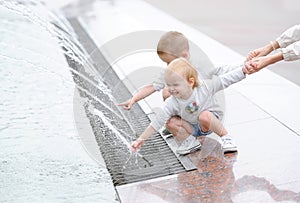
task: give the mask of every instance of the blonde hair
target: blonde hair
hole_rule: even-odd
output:
[[[196,69],[184,58],[180,57],[175,59],[169,64],[167,70],[166,68],[165,76],[169,76],[171,73],[175,73],[181,76],[188,82],[189,82],[192,77],[194,80],[194,84],[192,88],[194,89],[195,87],[199,86],[200,81],[199,81],[198,77],[198,73]]]
[[[189,44],[188,40],[182,33],[175,31],[170,31],[161,36],[157,46],[157,53],[158,55],[167,54],[177,57],[182,57],[182,53],[185,52],[189,52]]]

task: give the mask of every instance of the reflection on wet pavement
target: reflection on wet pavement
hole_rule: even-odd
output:
[[[189,156],[198,169],[187,173],[182,173],[176,176],[167,178],[163,180],[152,181],[144,182],[130,186],[117,188],[125,203],[130,199],[130,202],[139,202],[142,197],[148,200],[145,202],[159,201],[155,198],[159,197],[162,202],[187,202],[220,202],[224,203],[229,202],[247,202],[252,198],[247,195],[245,200],[238,196],[248,192],[264,192],[270,196],[273,201],[283,201],[300,202],[300,192],[295,192],[291,190],[280,189],[273,184],[268,180],[262,177],[258,177],[253,175],[245,175],[240,178],[236,178],[234,174],[234,166],[238,157],[238,153],[227,154],[224,156],[220,156],[221,148],[217,141],[210,139],[209,143],[216,148],[211,153],[204,158],[201,156],[201,152],[196,152],[189,155]],[[135,197],[128,197],[128,192],[132,192],[135,191]],[[202,139],[202,144],[206,139]],[[259,199],[254,200],[258,201]]]

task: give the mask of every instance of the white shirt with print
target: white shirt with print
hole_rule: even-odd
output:
[[[192,124],[198,123],[198,118],[201,112],[205,110],[212,111],[218,113],[222,113],[220,106],[214,101],[213,97],[217,92],[245,78],[245,74],[243,73],[242,68],[238,68],[231,71],[222,75],[214,77],[209,80],[202,80],[200,85],[194,89],[191,95],[188,99],[175,98],[174,96],[170,96],[165,102],[161,112],[151,123],[151,125],[154,129],[158,131],[165,123],[168,119],[175,115],[179,115],[183,119],[187,121]]]

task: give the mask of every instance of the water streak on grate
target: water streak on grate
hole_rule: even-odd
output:
[[[83,47],[81,48],[87,56],[87,61],[84,63],[77,62],[69,56],[65,55],[71,69],[71,72],[81,97],[87,100],[83,106],[88,117],[104,160],[108,170],[111,175],[113,183],[116,186],[179,173],[195,169],[195,167],[186,156],[178,158],[170,148],[164,138],[158,133],[147,140],[138,155],[133,155],[127,146],[148,126],[150,120],[139,105],[134,105],[131,111],[122,111],[116,104],[124,101],[131,97],[131,94],[107,61],[102,54],[96,45],[76,18],[68,19],[70,24],[77,35],[77,39]],[[98,87],[101,82],[101,88]]]

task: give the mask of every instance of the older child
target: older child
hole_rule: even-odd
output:
[[[150,136],[161,128],[167,120],[171,118],[174,115],[178,115],[185,121],[178,133],[187,138],[182,142],[181,146],[177,149],[177,153],[182,154],[186,154],[192,149],[200,147],[200,143],[196,138],[196,136],[209,134],[209,133],[214,132],[222,138],[221,143],[222,147],[228,151],[237,151],[237,147],[233,143],[231,138],[219,119],[218,118],[221,111],[212,101],[211,98],[214,94],[232,84],[245,78],[245,68],[238,68],[210,80],[204,80],[200,81],[198,75],[197,71],[185,58],[177,58],[171,62],[165,72],[164,78],[169,92],[172,95],[166,100],[161,113],[156,119],[152,121],[146,129],[132,145],[133,152],[134,151],[138,150]]]

